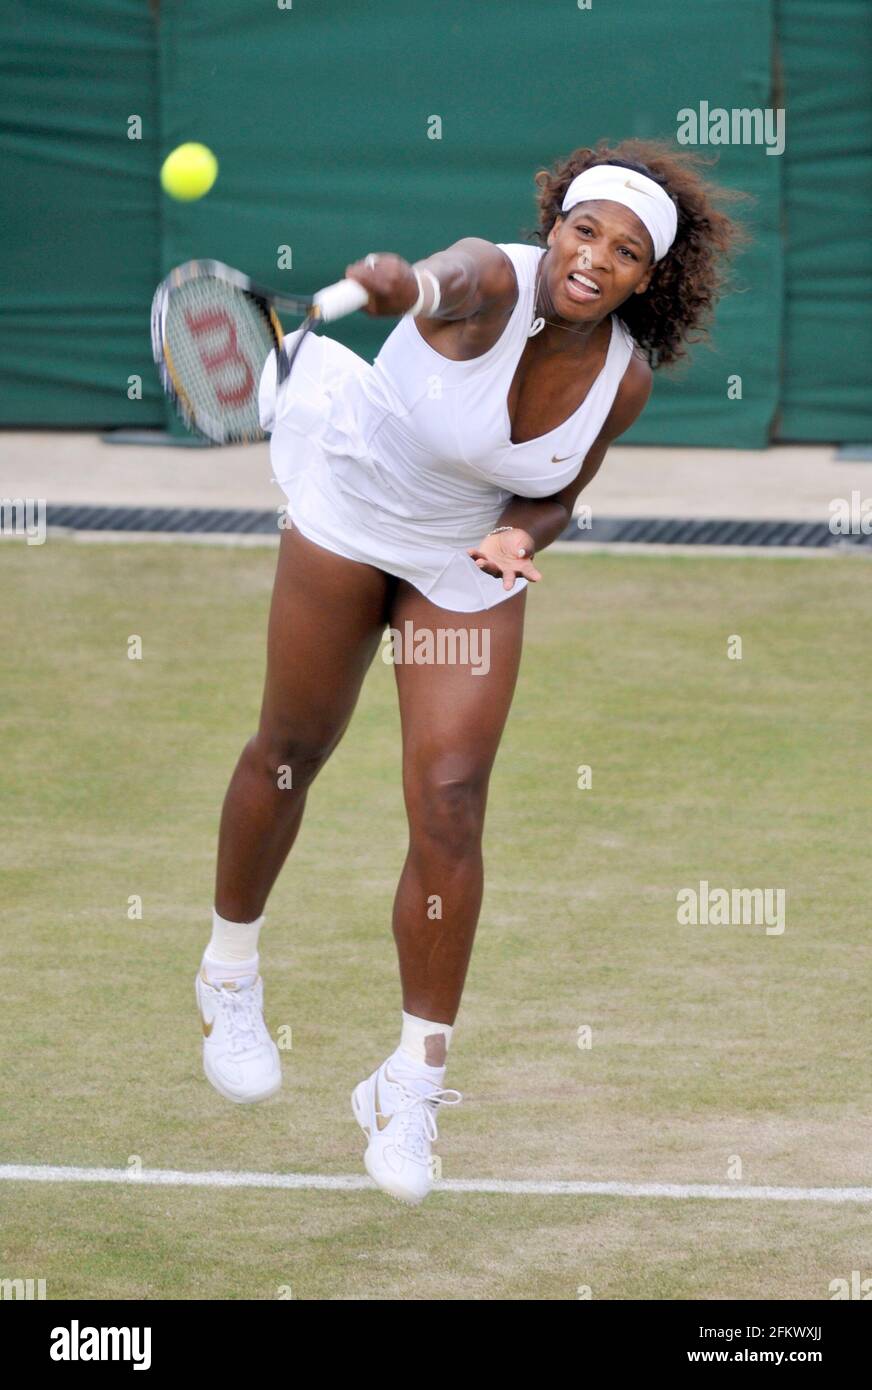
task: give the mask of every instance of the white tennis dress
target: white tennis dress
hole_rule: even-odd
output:
[[[572,482],[609,413],[635,343],[615,313],[611,315],[612,335],[605,365],[579,409],[559,427],[536,439],[513,445],[506,399],[533,320],[535,273],[544,249],[520,244],[501,245],[516,269],[519,293],[511,318],[497,342],[485,354],[467,362],[447,359],[425,342],[411,316],[399,320],[372,365],[332,338],[308,333],[290,376],[276,394],[275,354],[267,359],[260,382],[261,426],[271,434],[270,453],[274,477],[286,493],[291,521],[308,539],[342,556],[370,564],[409,581],[434,604],[455,612],[482,611],[517,594],[528,582],[519,578],[508,592],[500,579],[483,573],[465,551],[478,545],[494,526],[510,497],[546,498]]]

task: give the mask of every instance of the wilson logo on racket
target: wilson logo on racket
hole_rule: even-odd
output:
[[[215,384],[215,393],[218,400],[224,406],[241,406],[250,396],[254,387],[254,374],[249,363],[239,348],[236,326],[227,313],[221,310],[206,310],[196,314],[187,309],[184,315],[186,324],[195,340],[222,330],[226,336],[223,345],[210,352],[198,344],[200,359],[207,373],[212,376],[230,364],[242,366],[244,375],[242,383],[233,389]]]

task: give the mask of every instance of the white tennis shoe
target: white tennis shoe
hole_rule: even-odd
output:
[[[203,1029],[203,1064],[206,1077],[220,1094],[232,1101],[240,1103],[258,1102],[272,1096],[281,1088],[282,1075],[278,1050],[268,1031],[263,1015],[263,983],[260,976],[247,983],[231,981],[213,985],[206,979],[201,966],[195,981],[195,991]]]
[[[416,1206],[432,1189],[434,1179],[432,1145],[438,1138],[435,1116],[439,1105],[458,1105],[463,1098],[458,1091],[442,1088],[425,1078],[402,1070],[392,1056],[366,1080],[358,1084],[351,1097],[354,1116],[369,1139],[364,1158],[366,1170],[379,1187],[400,1200]]]

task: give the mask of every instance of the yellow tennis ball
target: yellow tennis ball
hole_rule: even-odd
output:
[[[211,150],[202,143],[188,142],[179,146],[166,157],[160,171],[161,184],[166,192],[175,199],[183,201],[192,201],[203,197],[212,188],[218,173],[218,162]]]

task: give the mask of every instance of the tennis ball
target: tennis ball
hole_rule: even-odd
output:
[[[161,184],[166,192],[175,199],[183,201],[192,201],[203,197],[213,187],[218,171],[218,162],[211,150],[202,143],[188,142],[179,146],[166,157],[160,171]]]

